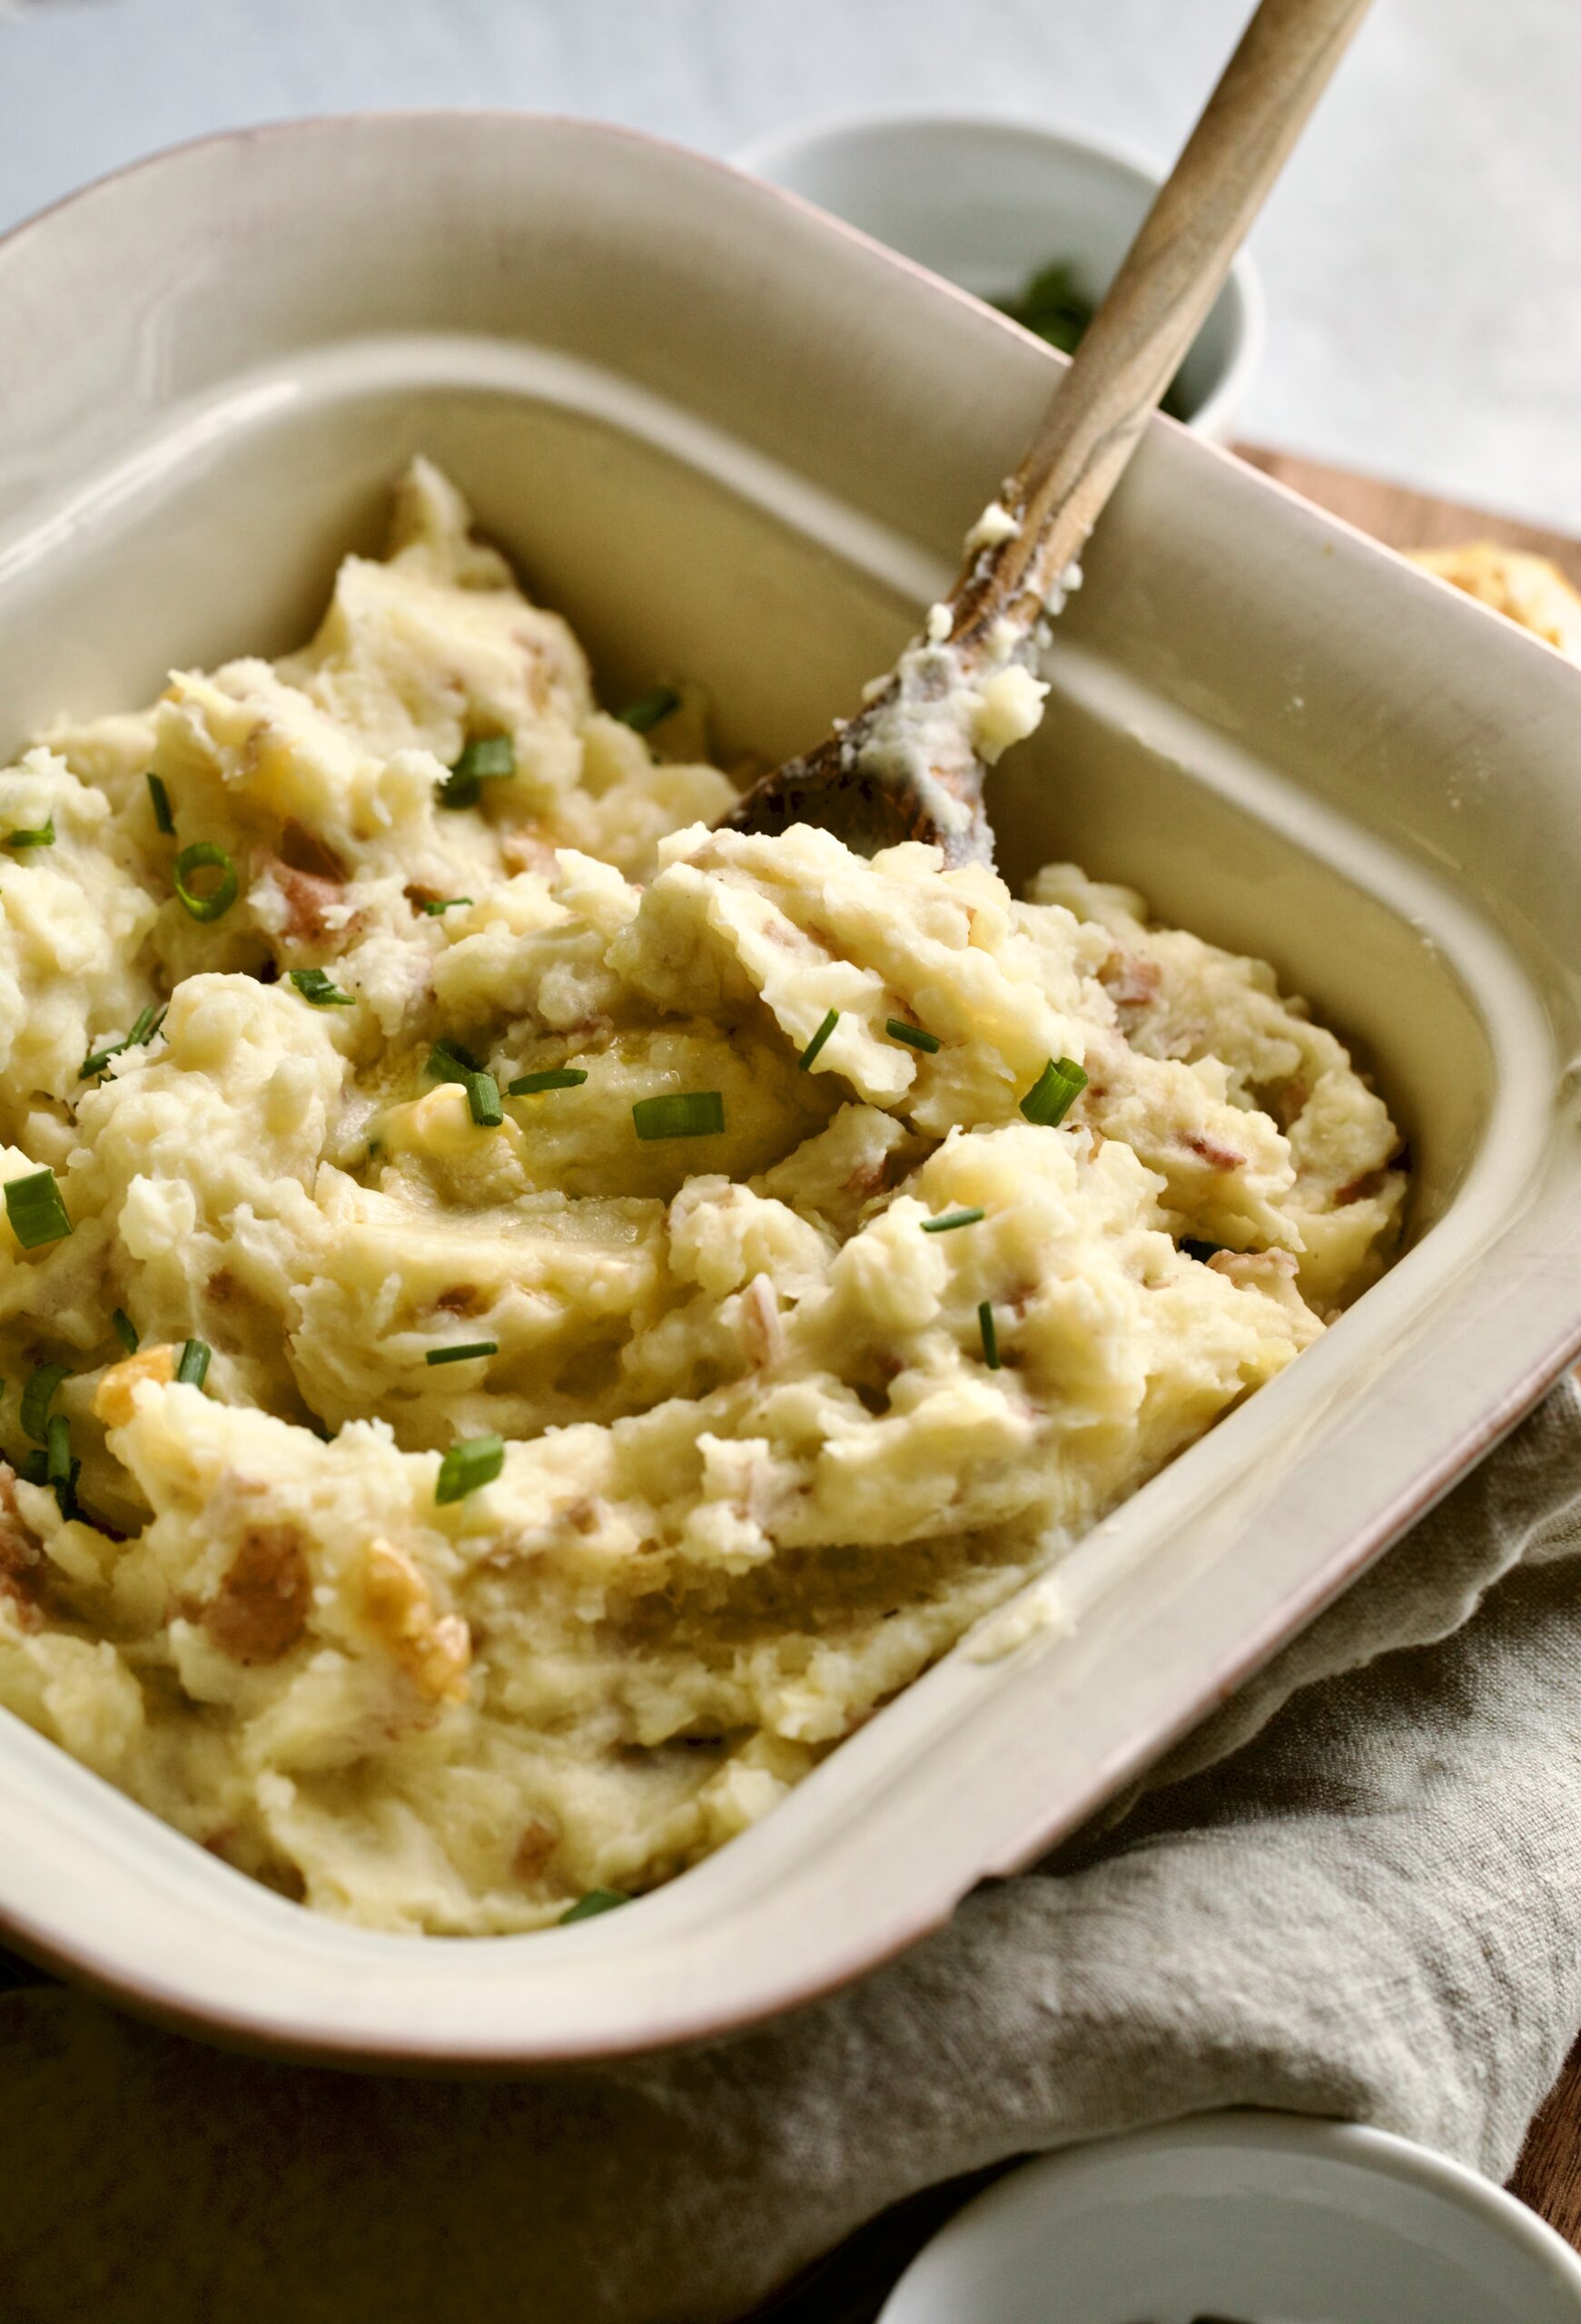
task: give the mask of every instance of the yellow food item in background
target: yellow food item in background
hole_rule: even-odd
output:
[[[1581,663],[1581,596],[1556,565],[1546,557],[1496,543],[1484,541],[1409,552],[1411,561],[1517,622],[1574,661]]]
[[[54,1171],[73,1231],[38,1244],[0,1231],[0,1442],[22,1460],[16,1385],[52,1363],[78,1478],[59,1493],[0,1465],[0,1702],[230,1862],[322,1910],[387,1929],[483,1934],[552,1923],[585,1891],[650,1886],[750,1824],[879,1705],[1310,1340],[1386,1263],[1405,1193],[1386,1107],[1266,968],[1149,923],[1140,898],[1052,866],[1019,902],[993,872],[907,844],[866,862],[816,829],[770,839],[710,831],[732,789],[713,767],[669,760],[598,705],[570,630],[525,600],[445,479],[420,462],[401,487],[389,560],[347,559],[320,635],[300,655],[177,675],[151,713],[61,728],[0,778],[5,828],[54,826],[54,846],[0,855],[0,1179]],[[215,919],[193,919],[173,891],[175,852],[197,840],[226,851],[240,892]],[[1082,1066],[1086,1086],[1057,1126],[1021,1110],[1051,1059]],[[695,1135],[639,1136],[644,1107],[689,1098]],[[82,1064],[166,1003],[163,1022],[84,1081]],[[498,1436],[465,1483],[451,1498],[448,1448]],[[158,829],[152,770],[176,826]]]

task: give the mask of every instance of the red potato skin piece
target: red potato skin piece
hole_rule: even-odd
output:
[[[1228,1172],[1245,1166],[1246,1157],[1201,1132],[1190,1132],[1181,1140],[1182,1145],[1213,1169]]]
[[[245,1666],[269,1665],[282,1659],[302,1637],[311,1600],[311,1577],[299,1539],[289,1525],[264,1525],[248,1529],[217,1593],[202,1613],[203,1624],[222,1651]]]
[[[358,926],[358,915],[336,924],[329,915],[342,903],[341,883],[314,872],[300,870],[275,854],[261,850],[254,852],[252,862],[254,878],[270,875],[286,901],[288,914],[285,934],[292,941],[321,941],[329,937],[341,941]]]

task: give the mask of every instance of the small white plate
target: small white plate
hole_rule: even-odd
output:
[[[1034,272],[1056,261],[1068,261],[1082,295],[1094,300],[1107,289],[1164,175],[1144,156],[1103,137],[1009,117],[876,110],[797,124],[757,141],[734,156],[736,165],[804,198],[991,303],[1019,291]],[[1264,334],[1263,298],[1253,262],[1242,252],[1183,365],[1177,388],[1181,415],[1194,430],[1219,440],[1228,438],[1260,358]]]
[[[920,2253],[883,2309],[880,2324],[1575,2324],[1581,2316],[1581,2260],[1532,2211],[1474,2172],[1422,2147],[1376,2130],[1280,2113],[1228,2112],[1082,2146],[1018,2169],[970,2204]]]

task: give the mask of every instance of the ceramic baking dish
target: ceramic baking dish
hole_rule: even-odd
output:
[[[1528,1406],[1581,1343],[1577,997],[1581,947],[1581,673],[1167,422],[1153,425],[1060,628],[1046,727],[1003,766],[992,805],[1012,878],[1056,855],[1141,886],[1163,915],[1270,958],[1369,1054],[1410,1132],[1418,1172],[1411,1248],[1319,1346],[1102,1524],[1009,1628],[958,1649],[839,1749],[786,1804],[699,1868],[620,1913],[544,1935],[467,1942],[360,1933],[283,1903],[167,1829],[15,1721],[0,1716],[0,1920],[19,1944],[152,2012],[227,2036],[348,2061],[504,2065],[618,2053],[718,2033],[826,1991],[918,1937],[978,1879],[1021,1866],[1097,1806],[1339,1590]],[[815,738],[904,638],[1049,393],[1056,360],[973,302],[778,192],[645,138],[561,120],[447,114],[324,122],[232,136],[166,155],[78,196],[0,244],[0,746],[50,721],[144,700],[171,665],[286,646],[309,627],[346,546],[376,544],[388,480],[420,448],[452,469],[537,593],[575,623],[612,694],[684,671],[710,687],[726,739],[775,758]]]

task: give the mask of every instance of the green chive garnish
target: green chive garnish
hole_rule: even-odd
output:
[[[1204,1265],[1225,1247],[1210,1242],[1191,1237],[1182,1237],[1180,1247],[1183,1254]]]
[[[5,838],[5,844],[7,848],[19,851],[52,845],[55,843],[55,833],[52,817],[42,827],[12,830]]]
[[[935,1053],[942,1048],[939,1037],[897,1019],[889,1019],[886,1024],[886,1032],[894,1039],[925,1053]]]
[[[18,1469],[18,1473],[26,1482],[42,1487],[47,1482],[46,1455],[43,1450],[35,1450],[25,1454]]]
[[[1089,1080],[1085,1069],[1070,1059],[1049,1059],[1039,1078],[1020,1102],[1020,1111],[1028,1121],[1040,1126],[1058,1126]]]
[[[615,714],[618,719],[637,733],[647,733],[680,706],[681,696],[673,687],[658,686],[640,696]]]
[[[493,1340],[429,1350],[424,1360],[430,1365],[441,1365],[476,1358],[491,1356],[499,1352],[499,1344]]]
[[[162,1026],[168,1010],[152,1002],[141,1012],[125,1038],[86,1058],[80,1070],[83,1079],[92,1079],[103,1073],[113,1058],[130,1049],[145,1045],[156,1036]]]
[[[210,1364],[212,1351],[209,1345],[198,1338],[187,1338],[174,1375],[178,1383],[203,1388]]]
[[[436,1482],[435,1501],[440,1505],[456,1502],[499,1476],[503,1466],[504,1443],[497,1433],[460,1441],[445,1452]]]
[[[499,734],[469,742],[439,788],[438,804],[444,809],[458,810],[477,805],[481,798],[480,786],[482,780],[512,776],[516,770],[514,741],[509,735]]]
[[[56,1486],[69,1482],[71,1467],[70,1423],[65,1414],[54,1414],[47,1422],[46,1437],[46,1482]]]
[[[469,897],[462,896],[451,898],[423,901],[419,909],[427,916],[441,916],[450,909],[472,905],[474,900]]]
[[[653,1140],[722,1134],[725,1125],[722,1093],[715,1091],[656,1097],[637,1101],[631,1108],[636,1133],[639,1139]]]
[[[632,1901],[627,1892],[600,1888],[587,1892],[561,1915],[559,1925],[566,1925],[600,1915]]]
[[[307,1001],[314,1007],[355,1006],[355,999],[336,986],[331,977],[322,968],[291,970],[290,980]]]
[[[478,1127],[493,1128],[503,1125],[504,1116],[498,1084],[492,1075],[484,1070],[466,1075],[465,1085],[472,1120]]]
[[[425,1068],[430,1077],[441,1082],[459,1083],[466,1088],[472,1119],[479,1127],[492,1128],[503,1125],[504,1117],[497,1081],[466,1049],[446,1038],[432,1045]]]
[[[1002,1367],[992,1304],[986,1300],[979,1305],[978,1315],[983,1358],[988,1368],[994,1371]]]
[[[5,1196],[7,1217],[18,1242],[26,1249],[43,1246],[73,1233],[72,1224],[52,1169],[44,1168],[5,1182]]]
[[[922,1230],[935,1235],[979,1223],[986,1216],[983,1207],[969,1207],[922,1222]]]
[[[136,1353],[140,1344],[139,1334],[124,1309],[117,1307],[113,1314],[111,1321],[115,1334],[129,1354]]]
[[[239,891],[239,881],[231,855],[215,842],[199,841],[183,849],[174,861],[173,874],[176,895],[191,917],[203,923],[215,921],[232,906]],[[204,868],[216,869],[222,876],[207,893],[197,892],[187,884],[193,872]]]
[[[481,1062],[458,1043],[442,1038],[432,1045],[425,1068],[430,1077],[443,1082],[466,1080],[469,1076],[482,1071]]]
[[[587,1069],[565,1068],[527,1074],[509,1082],[507,1093],[514,1097],[540,1094],[545,1092],[580,1086],[588,1079]]]
[[[150,771],[145,777],[150,795],[157,830],[163,835],[173,835],[175,828],[173,815],[165,784],[157,773]]]
[[[48,1421],[44,1482],[54,1489],[61,1516],[69,1521],[75,1513],[74,1487],[82,1464],[71,1453],[70,1422],[64,1414],[56,1414]]]
[[[805,1071],[809,1070],[835,1028],[840,1011],[830,1009],[798,1059],[799,1068]]]
[[[51,1404],[61,1383],[70,1376],[67,1368],[57,1364],[46,1364],[35,1368],[24,1389],[21,1403],[21,1422],[25,1433],[36,1443],[46,1443]]]

